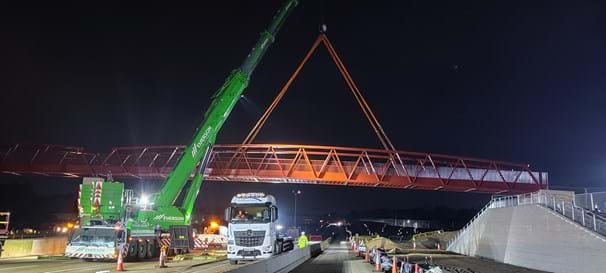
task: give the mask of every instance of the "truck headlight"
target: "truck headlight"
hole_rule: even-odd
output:
[[[268,246],[264,246],[263,249],[264,252],[268,252],[272,250],[272,245],[266,245]]]

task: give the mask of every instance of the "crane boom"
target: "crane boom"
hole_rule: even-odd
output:
[[[173,206],[180,193],[191,176],[193,171],[198,167],[198,171],[193,180],[191,185],[186,194],[182,207],[185,211],[185,221],[188,223],[197,194],[203,179],[203,172],[209,151],[214,144],[219,131],[248,84],[251,75],[269,47],[273,42],[277,33],[287,17],[297,4],[297,0],[286,0],[278,11],[267,29],[261,33],[261,36],[240,67],[231,72],[224,83],[212,97],[212,101],[191,143],[187,146],[171,172],[167,177],[155,200],[155,207],[166,207]]]

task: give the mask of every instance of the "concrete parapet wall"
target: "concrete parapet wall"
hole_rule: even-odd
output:
[[[50,238],[27,239],[10,239],[5,241],[3,248],[2,257],[20,257],[36,255],[59,255],[65,252],[67,241],[67,237],[48,237]]]
[[[297,248],[291,251],[266,259],[257,261],[226,272],[233,273],[284,273],[289,272],[306,261],[311,258],[311,248],[320,249],[320,244],[309,244],[311,245],[301,249]]]
[[[450,246],[449,250],[469,256],[479,256],[514,265],[553,272],[603,272],[606,267],[606,238],[594,233],[564,217],[538,205],[520,205],[522,206],[489,209],[483,213],[461,237]]]
[[[331,238],[325,240],[320,243],[321,249],[323,251],[328,248],[332,240]]]

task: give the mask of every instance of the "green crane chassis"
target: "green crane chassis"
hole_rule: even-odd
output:
[[[88,260],[116,260],[121,250],[124,260],[133,261],[158,257],[160,254],[160,248],[163,246],[178,252],[186,252],[200,245],[199,239],[195,238],[190,225],[174,225],[169,228],[170,232],[164,233],[157,229],[150,229],[151,225],[144,223],[136,223],[132,222],[129,228],[125,228],[119,224],[115,225],[106,224],[82,226],[74,230],[70,235],[66,249],[65,255],[68,257],[78,258]]]
[[[100,178],[84,178],[79,191],[78,202],[80,225],[71,232],[67,244],[65,255],[69,257],[100,260],[105,259],[117,259],[121,250],[125,259],[132,260],[151,258],[159,256],[160,246],[165,245],[171,249],[186,251],[194,247],[193,231],[185,219],[183,210],[174,206],[168,207],[154,207],[152,203],[134,198],[132,191],[124,189],[124,183],[109,181],[105,182]],[[177,240],[171,240],[171,234],[178,236]]]

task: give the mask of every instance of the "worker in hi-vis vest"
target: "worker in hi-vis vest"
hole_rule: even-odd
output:
[[[308,243],[308,239],[305,234],[305,232],[301,232],[301,234],[299,238],[298,239],[298,247],[300,248],[304,248],[306,247]]]

